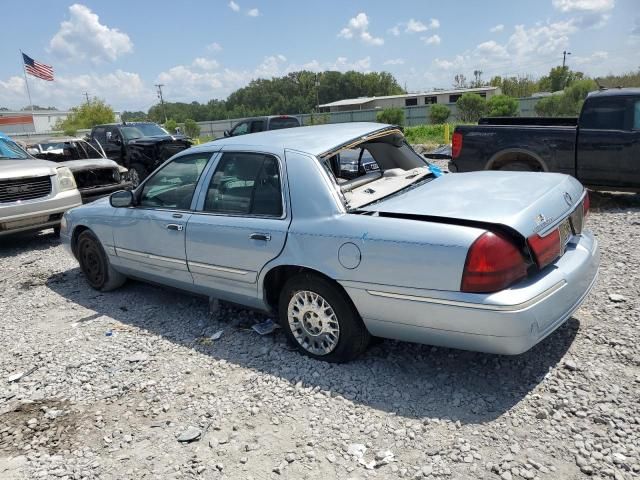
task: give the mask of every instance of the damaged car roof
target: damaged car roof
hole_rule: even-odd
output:
[[[228,145],[239,145],[253,148],[263,146],[280,146],[284,148],[296,150],[318,156],[333,150],[337,147],[346,144],[362,137],[366,137],[382,131],[397,128],[390,125],[370,122],[355,122],[351,123],[330,124],[273,130],[234,137],[221,138],[204,144],[197,148]]]

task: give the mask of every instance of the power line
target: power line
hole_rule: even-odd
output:
[[[88,92],[84,92],[84,97],[85,95],[87,105],[90,105],[89,94]]]
[[[564,51],[563,52],[563,61],[562,66],[564,70],[566,63],[566,59],[567,55],[571,55],[571,52],[567,52],[566,50]]]

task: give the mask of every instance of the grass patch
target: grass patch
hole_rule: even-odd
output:
[[[425,124],[416,126],[404,128],[404,134],[409,143],[414,144],[442,144],[451,142],[451,137],[456,124],[449,124],[449,136],[446,142],[444,136],[445,124]]]

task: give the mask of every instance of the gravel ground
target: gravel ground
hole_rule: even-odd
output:
[[[167,478],[290,479],[334,478],[571,479],[587,477],[625,479],[640,478],[640,351],[638,346],[640,273],[640,195],[595,194],[588,223],[602,242],[601,278],[585,303],[566,324],[530,352],[514,357],[489,355],[390,341],[375,344],[361,359],[346,365],[331,365],[307,359],[289,348],[281,331],[261,337],[248,327],[266,317],[223,304],[213,316],[205,299],[132,281],[113,293],[101,294],[89,289],[77,266],[50,232],[0,240],[0,478],[125,479]],[[222,336],[214,341],[211,336],[222,329]]]

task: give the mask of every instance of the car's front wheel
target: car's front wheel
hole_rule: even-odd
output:
[[[286,282],[280,294],[279,307],[280,321],[290,341],[303,353],[313,358],[337,363],[350,361],[366,350],[370,340],[370,335],[354,307],[344,293],[332,282],[318,275],[303,273],[293,277]]]
[[[112,268],[109,262],[106,254],[103,248],[95,234],[89,230],[86,230],[79,235],[76,249],[77,255],[81,270],[85,276],[90,286],[95,289],[104,292],[116,289],[125,283],[126,277]]]
[[[138,163],[132,163],[129,168],[129,178],[133,186],[133,188],[137,188],[141,181],[145,179],[148,174],[146,168],[142,165]]]

